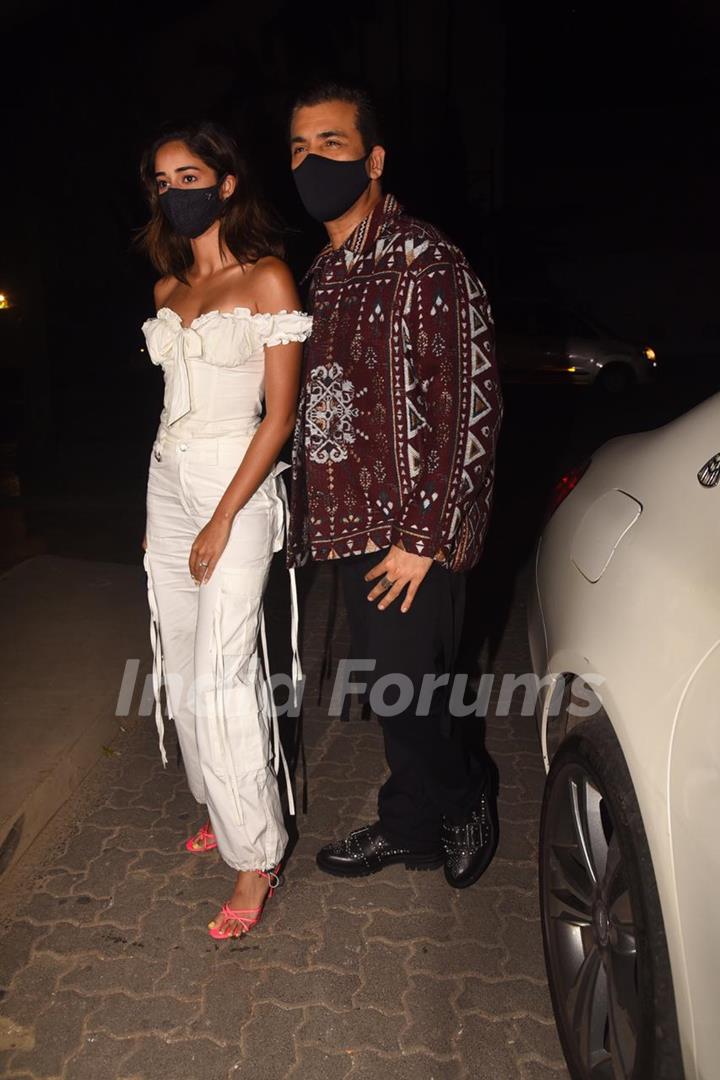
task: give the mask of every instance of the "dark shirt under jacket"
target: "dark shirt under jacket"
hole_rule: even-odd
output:
[[[338,250],[327,244],[310,268],[313,331],[305,347],[303,377],[293,449],[292,512],[287,554],[289,565],[373,552],[394,543],[413,553],[435,557],[453,571],[468,571],[480,558],[491,507],[496,443],[503,407],[495,361],[493,321],[485,290],[460,250],[435,227],[406,214],[393,195],[387,193]]]

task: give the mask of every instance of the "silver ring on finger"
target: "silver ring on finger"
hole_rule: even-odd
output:
[[[206,567],[210,564],[207,562],[200,561],[199,564],[202,567]]]

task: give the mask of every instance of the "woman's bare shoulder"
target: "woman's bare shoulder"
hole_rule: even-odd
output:
[[[156,309],[159,310],[164,304],[178,282],[173,276],[169,275],[160,279],[155,283],[153,293]]]
[[[292,310],[297,306],[298,300],[297,288],[294,277],[287,263],[275,256],[265,256],[257,261],[253,267],[251,284],[256,305],[259,311],[275,311],[281,309]]]

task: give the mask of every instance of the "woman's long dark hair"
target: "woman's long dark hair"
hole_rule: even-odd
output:
[[[207,166],[215,170],[218,182],[228,174],[234,175],[237,181],[235,191],[223,202],[220,220],[219,241],[221,250],[226,246],[240,263],[253,263],[268,254],[284,258],[283,228],[276,214],[261,200],[252,182],[247,164],[234,138],[218,124],[203,121],[164,133],[155,139],[142,156],[140,173],[152,213],[151,219],[138,233],[136,242],[163,276],[173,276],[187,285],[186,274],[193,261],[190,240],[175,233],[170,227],[161,208],[155,173],[155,158],[159,149],[170,141],[180,141]]]

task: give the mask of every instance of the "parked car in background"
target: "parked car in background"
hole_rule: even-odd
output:
[[[649,345],[639,346],[618,338],[587,317],[555,302],[501,297],[493,303],[493,315],[496,329],[498,362],[504,382],[557,383],[567,385],[587,385],[596,384],[611,393],[621,393],[634,385],[651,383],[657,364],[656,351]]]
[[[720,1075],[720,832],[720,573],[720,397],[719,393],[657,430],[612,439],[594,454],[589,466],[563,478],[560,501],[539,540],[529,607],[529,637],[534,671],[544,682],[537,705],[540,738],[548,772],[541,819],[540,852],[540,900],[547,971],[560,1038],[574,1079],[707,1080]]]

